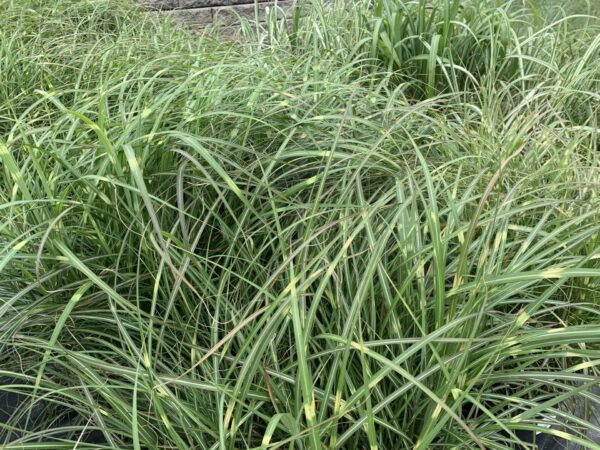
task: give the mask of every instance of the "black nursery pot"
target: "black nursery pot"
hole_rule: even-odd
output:
[[[50,423],[53,429],[65,428],[78,425],[79,421],[75,413],[64,408],[59,408],[49,403],[38,402],[31,408],[31,400],[27,392],[32,390],[31,386],[23,387],[23,381],[4,378],[0,380],[0,448],[25,436],[30,433],[43,431]],[[82,444],[94,444],[99,445],[106,444],[106,440],[101,432],[95,430],[81,434],[71,433],[53,434],[51,439],[56,441],[63,440],[68,440]],[[40,440],[48,441],[41,432]]]

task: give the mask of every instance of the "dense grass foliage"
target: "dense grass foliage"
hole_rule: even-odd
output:
[[[472,83],[477,83],[483,73],[494,71],[497,79],[510,80],[518,76],[518,59],[506,57],[516,49],[519,43],[513,33],[513,16],[517,19],[519,11],[513,12],[509,2],[502,8],[483,2],[462,3],[458,0],[431,3],[427,0],[408,2],[401,0],[378,0],[374,6],[373,41],[372,56],[383,60],[389,68],[395,70],[401,79],[421,81],[423,94],[431,97],[450,87],[456,90],[468,89]]]
[[[600,399],[588,389],[598,383],[600,355],[600,196],[599,135],[600,37],[593,17],[576,34],[569,18],[537,22],[522,3],[436,1],[437,12],[418,2],[336,2],[326,9],[317,2],[285,23],[272,16],[262,30],[246,24],[238,41],[218,43],[208,33],[193,36],[118,0],[0,0],[0,275],[0,375],[3,392],[18,392],[29,400],[3,425],[6,448],[259,449],[509,449],[518,441],[517,430],[545,431],[596,449],[585,437],[598,423],[567,408],[573,397],[597,406]],[[92,445],[79,442],[95,431],[105,444]],[[47,421],[32,426],[26,419],[45,410]]]

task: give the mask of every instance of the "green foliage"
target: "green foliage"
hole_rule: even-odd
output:
[[[465,89],[465,83],[477,83],[481,76],[491,71],[507,80],[513,77],[517,71],[514,63],[504,68],[507,58],[517,46],[513,20],[516,13],[510,11],[510,2],[499,6],[487,0],[474,0],[470,1],[448,0],[432,2],[428,0],[411,1],[405,0],[376,0],[374,8],[375,21],[372,26],[373,33],[371,55],[379,59],[390,69],[396,70],[400,75],[400,81],[414,81],[428,98],[440,93]]]
[[[211,32],[191,36],[169,22],[118,2],[107,0],[0,0],[0,265],[0,378],[10,380],[0,391],[22,393],[29,401],[1,429],[21,433],[7,448],[74,448],[85,433],[99,431],[107,444],[97,448],[260,449],[511,449],[518,430],[549,431],[588,446],[586,431],[599,429],[589,417],[579,417],[561,407],[569,399],[599,403],[586,389],[597,382],[600,357],[600,198],[598,97],[600,40],[593,25],[575,35],[559,23],[528,29],[526,11],[442,1],[433,3],[379,2],[373,11],[367,3],[339,1],[327,8],[315,0],[304,17],[271,15],[263,29],[245,26],[236,42],[218,42]],[[41,410],[53,412],[36,430],[20,430],[27,416]],[[383,67],[372,60],[386,58],[384,34],[394,43]]]

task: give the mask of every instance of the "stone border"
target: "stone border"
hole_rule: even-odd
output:
[[[195,28],[216,24],[223,27],[233,27],[240,24],[240,19],[246,19],[253,22],[257,18],[260,23],[266,19],[266,9],[275,5],[285,11],[286,16],[291,10],[293,0],[243,0],[141,0],[143,5],[152,10],[167,14],[188,25]]]

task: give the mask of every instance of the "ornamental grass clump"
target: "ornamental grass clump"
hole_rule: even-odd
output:
[[[595,449],[590,433],[600,431],[592,416],[565,407],[572,401],[596,409],[600,339],[599,59],[600,41],[594,23],[574,34],[559,21],[538,28],[509,25],[530,18],[524,11],[461,20],[487,38],[486,45],[464,43],[462,35],[433,53],[434,72],[421,74],[419,57],[406,67],[381,61],[381,14],[369,5],[317,4],[290,19],[273,17],[261,28],[245,27],[235,41],[216,40],[211,32],[190,35],[168,20],[111,0],[56,1],[0,0],[0,267],[0,393],[18,394],[22,402],[0,426],[0,438],[5,448],[244,449],[509,449],[522,442],[522,431],[539,432]],[[434,34],[417,29],[402,42],[428,47]],[[442,13],[453,2],[433,2]]]
[[[484,0],[462,2],[458,0],[435,1],[377,0],[374,6],[375,19],[371,26],[373,37],[371,47],[371,56],[379,59],[388,68],[396,71],[398,82],[412,82],[423,96],[430,97],[445,92],[467,89],[491,71],[495,79],[514,79],[518,74],[518,54],[514,52],[519,46],[519,40],[515,33],[515,28],[524,11],[513,8],[513,2],[497,4]]]

